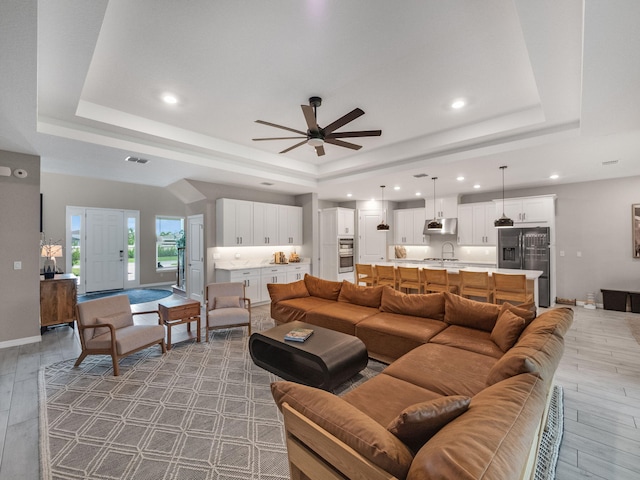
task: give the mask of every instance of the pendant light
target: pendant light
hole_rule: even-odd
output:
[[[498,219],[494,221],[494,226],[497,228],[510,228],[514,226],[513,220],[506,216],[504,212],[504,171],[508,166],[501,166],[499,167],[502,171],[502,195],[503,211],[502,216]]]
[[[442,222],[439,221],[436,217],[436,196],[435,183],[438,177],[432,177],[433,183],[433,203],[434,209],[433,207],[434,212],[433,219],[426,225],[426,230],[431,231],[438,230],[442,230],[443,226]]]
[[[385,221],[386,211],[384,207],[384,191],[385,185],[381,185],[380,187],[382,192],[381,196],[382,214],[383,212],[382,218],[382,222],[376,226],[378,231],[382,231],[384,232],[389,231],[390,227],[389,226]]]

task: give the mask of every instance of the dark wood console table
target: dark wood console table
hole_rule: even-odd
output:
[[[45,279],[41,275],[40,288],[40,314],[41,334],[47,330],[47,327],[66,323],[73,328],[75,319],[75,309],[77,301],[77,277],[73,274],[56,274],[53,279]]]

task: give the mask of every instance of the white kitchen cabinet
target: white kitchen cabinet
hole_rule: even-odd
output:
[[[261,269],[261,301],[265,302],[270,300],[267,285],[270,284],[282,284],[287,283],[287,266],[283,265],[278,266],[274,265],[269,267],[265,267]]]
[[[257,303],[261,301],[261,291],[260,287],[261,283],[261,268],[249,268],[251,269],[234,270],[216,269],[215,272],[216,283],[229,282],[242,282],[245,286],[245,296],[250,299],[252,303]]]
[[[435,204],[436,218],[456,218],[458,210],[458,200],[456,195],[452,197],[441,197],[436,199]],[[434,210],[434,203],[433,199],[428,199],[426,202],[426,218],[430,220],[432,219]]]
[[[494,222],[496,218],[495,207],[492,201],[480,203],[459,205],[458,210],[458,244],[472,246],[495,246],[497,237]]]
[[[504,213],[517,224],[527,224],[534,223],[538,224],[542,223],[549,224],[553,222],[555,214],[554,207],[554,196],[538,196],[534,197],[513,198],[504,200]],[[502,216],[503,208],[503,200],[495,200],[495,206],[498,217]]]
[[[305,274],[310,274],[310,264],[290,264],[286,269],[286,283],[290,283],[304,279]]]
[[[394,234],[394,243],[397,245],[421,245],[428,244],[430,237],[423,234],[425,219],[425,208],[415,208],[413,209],[402,209],[394,211],[394,224],[393,228]]]
[[[255,202],[253,205],[253,233],[254,245],[260,246],[269,245],[280,245],[279,240],[279,205],[273,204]]]
[[[253,202],[224,198],[226,199],[218,199],[216,203],[216,240],[217,246],[249,246],[253,245]]]
[[[302,207],[282,205],[278,205],[278,231],[279,245],[298,245],[302,244]]]
[[[351,209],[341,208],[337,208],[337,217],[338,227],[337,234],[340,236],[353,236],[355,232],[355,210]]]

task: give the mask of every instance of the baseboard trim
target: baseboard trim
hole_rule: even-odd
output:
[[[36,336],[27,337],[6,341],[0,343],[0,349],[9,348],[11,347],[40,342],[41,340],[41,335]]]

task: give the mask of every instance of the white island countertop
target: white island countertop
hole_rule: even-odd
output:
[[[437,264],[429,263],[413,263],[403,261],[401,266],[411,268],[415,267],[419,268],[436,269],[446,269],[448,273],[454,274],[458,274],[460,270],[482,272],[487,271],[491,276],[493,273],[510,274],[525,274],[528,280],[537,280],[543,273],[543,271],[537,270],[529,270],[509,269],[492,267],[474,266],[457,266],[454,264],[448,264],[456,262],[444,262],[444,266],[441,266],[439,262]],[[389,261],[387,262],[374,262],[373,265],[394,266],[399,266],[395,261]],[[459,263],[467,263],[462,261]]]

